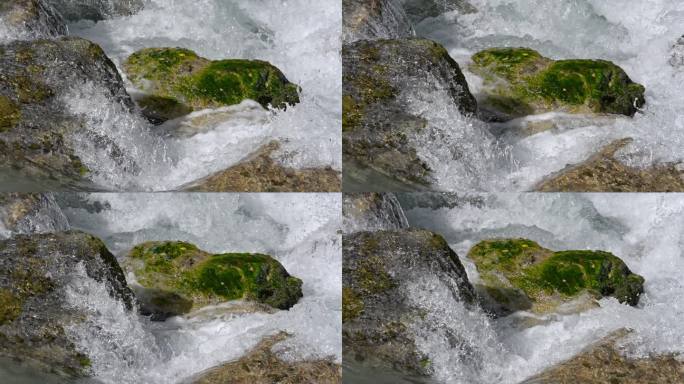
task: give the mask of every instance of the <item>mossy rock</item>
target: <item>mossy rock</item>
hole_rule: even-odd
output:
[[[12,128],[20,121],[21,117],[21,111],[18,105],[14,101],[9,98],[5,96],[0,96],[0,131],[8,130]]]
[[[279,69],[265,61],[236,59],[212,61],[201,57],[191,50],[179,48],[146,48],[134,53],[124,62],[123,67],[131,82],[137,87],[157,98],[174,100],[192,110],[225,106],[237,104],[246,99],[253,99],[265,107],[270,106],[283,109],[287,106],[299,103],[298,86],[289,82]]]
[[[477,53],[472,57],[473,63],[469,69],[483,77],[485,86],[480,106],[502,119],[512,118],[551,111],[561,111],[571,113],[603,113],[633,116],[645,103],[643,86],[632,81],[622,68],[609,61],[576,59],[554,61],[529,48],[491,48]]]
[[[553,312],[560,305],[578,298],[585,294],[595,298],[610,296],[617,298],[620,302],[636,306],[643,291],[644,278],[631,272],[623,261],[609,252],[599,251],[577,250],[554,252],[542,247],[534,241],[523,239],[494,239],[480,242],[471,249],[468,256],[475,263],[487,292],[502,308],[503,313],[519,310],[529,310],[539,313]]]
[[[186,242],[149,242],[133,247],[128,256],[129,265],[141,286],[158,291],[153,297],[160,298],[159,292],[169,293],[153,304],[158,308],[150,312],[182,314],[204,306],[239,299],[247,299],[257,301],[278,309],[290,309],[302,296],[302,281],[295,277],[290,276],[280,263],[268,255],[241,253],[210,254],[199,249],[194,245]],[[192,303],[189,307],[186,302]]]

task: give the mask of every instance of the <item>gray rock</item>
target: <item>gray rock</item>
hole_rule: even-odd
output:
[[[403,38],[413,36],[415,32],[401,6],[396,0],[343,0],[343,42],[350,43],[359,40],[384,39]]]
[[[105,285],[110,296],[123,304],[128,310],[132,309],[133,294],[127,287],[123,272],[114,257],[99,239],[81,232],[71,231],[48,234],[18,235],[0,242],[0,356],[28,363],[44,371],[75,376],[88,375],[91,362],[90,357],[78,350],[65,329],[86,320],[87,314],[69,303],[66,296],[67,287],[79,265],[83,266],[88,277]]]
[[[458,65],[449,55],[445,48],[433,41],[421,39],[358,41],[343,48],[343,148],[344,169],[348,165],[370,168],[391,178],[415,185],[429,185],[431,171],[426,163],[418,157],[416,148],[412,147],[408,138],[419,135],[428,123],[423,117],[409,113],[406,98],[399,98],[400,94],[410,94],[418,91],[445,90],[462,113],[471,114],[476,112],[477,104]]]
[[[9,38],[23,39],[46,38],[67,35],[67,28],[65,23],[60,14],[49,3],[44,0],[3,0],[0,4],[0,24],[4,25]],[[0,38],[1,38],[3,26],[0,26]]]
[[[16,169],[29,178],[49,178],[62,185],[73,186],[81,182],[89,171],[75,153],[71,139],[76,132],[85,135],[85,123],[82,117],[69,114],[62,96],[72,88],[88,82],[103,90],[107,97],[129,109],[133,108],[133,104],[125,89],[123,82],[115,66],[98,45],[83,39],[71,37],[64,37],[54,40],[16,41],[0,47],[0,165]],[[122,151],[104,135],[88,132],[88,139],[93,141],[96,147],[116,159],[122,167],[134,168],[135,164],[124,163]]]
[[[66,20],[71,21],[76,21],[84,19],[95,21],[121,16],[128,16],[140,11],[143,7],[143,0],[46,0],[57,9]]]
[[[425,316],[424,311],[411,302],[407,288],[418,276],[427,275],[436,277],[449,289],[456,300],[472,303],[475,297],[473,288],[467,279],[467,275],[457,256],[440,235],[424,230],[406,229],[397,231],[360,232],[343,236],[343,344],[345,359],[360,361],[371,366],[390,366],[400,371],[424,375],[429,374],[429,359],[416,348],[415,339],[409,330],[412,324]]]
[[[401,206],[393,193],[345,193],[343,197],[343,229],[345,233],[351,233],[361,231],[388,230],[394,230],[408,228],[408,223]]]
[[[415,25],[425,19],[438,16],[447,12],[457,11],[463,14],[473,13],[478,12],[476,8],[466,0],[401,0],[401,4],[409,20]]]
[[[668,62],[673,67],[678,69],[684,67],[684,35],[677,40],[677,42],[671,47],[671,56]]]
[[[49,232],[64,231],[69,229],[69,224],[67,219],[56,202],[54,197],[51,193],[37,194],[7,193],[9,194],[0,194],[0,238],[5,238],[17,234],[45,233]]]

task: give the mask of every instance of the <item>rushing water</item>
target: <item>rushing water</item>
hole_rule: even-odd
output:
[[[422,135],[417,151],[433,170],[436,180],[435,188],[442,190],[522,191],[531,189],[547,176],[562,169],[567,165],[581,162],[607,144],[617,139],[630,137],[635,141],[618,153],[618,158],[628,164],[641,167],[662,162],[680,162],[684,160],[681,150],[684,139],[684,94],[681,90],[684,73],[681,63],[682,48],[672,50],[673,46],[684,32],[684,3],[677,0],[622,1],[618,0],[469,0],[479,11],[470,15],[453,11],[423,21],[414,27],[417,35],[435,40],[443,44],[464,70],[472,93],[477,93],[481,87],[481,80],[467,70],[471,55],[482,49],[501,46],[530,47],[553,59],[582,58],[611,60],[622,67],[633,80],[645,85],[647,105],[634,118],[618,117],[591,117],[550,114],[525,118],[507,125],[483,123],[477,119],[463,116],[454,108],[447,108],[448,96],[438,91],[425,95],[417,94],[414,108],[429,119],[428,135]],[[529,121],[552,121],[556,128],[532,134],[521,133],[516,129]],[[459,148],[459,156],[454,155],[452,148]]]
[[[111,251],[122,261],[126,253],[137,243],[153,240],[184,240],[210,252],[257,252],[271,254],[293,275],[303,279],[303,297],[291,310],[272,313],[234,313],[224,310],[226,305],[209,308],[185,317],[174,317],[162,322],[151,322],[148,318],[126,311],[121,303],[110,298],[105,287],[88,277],[82,268],[76,268],[66,291],[67,301],[89,315],[86,321],[70,327],[67,332],[76,345],[91,358],[94,380],[103,383],[131,384],[144,383],[167,384],[184,382],[204,370],[241,357],[264,337],[282,331],[290,333],[292,337],[274,346],[273,350],[287,361],[330,358],[341,363],[341,240],[339,236],[341,200],[337,194],[58,194],[57,198],[72,228],[89,232],[103,239]],[[8,362],[0,361],[0,374],[19,383],[51,382]],[[130,284],[134,277],[130,275],[126,277]],[[54,377],[55,383],[63,382]]]
[[[231,166],[271,140],[279,140],[282,148],[274,155],[282,164],[296,168],[330,166],[339,170],[341,166],[341,142],[339,132],[341,121],[341,62],[340,57],[341,7],[337,0],[268,0],[260,1],[226,0],[145,0],[145,8],[132,16],[115,18],[95,23],[83,20],[69,25],[69,33],[98,43],[118,67],[132,52],[147,47],[181,47],[190,49],[209,59],[241,58],[266,60],[280,68],[288,79],[301,87],[300,103],[287,109],[266,111],[249,102],[216,111],[209,110],[198,113],[216,115],[215,123],[195,134],[169,137],[161,134],[168,130],[156,128],[136,114],[128,113],[119,105],[108,98],[103,90],[89,84],[80,85],[67,90],[61,95],[68,111],[85,118],[87,129],[71,138],[77,153],[91,172],[89,176],[97,188],[108,190],[170,190]],[[116,161],[97,146],[92,137],[105,137],[107,142],[121,152]],[[11,35],[0,30],[2,40],[27,37]],[[126,82],[131,94],[139,92]],[[122,157],[128,166],[121,167]],[[179,124],[193,115],[174,123]]]
[[[435,379],[447,383],[516,383],[573,356],[589,345],[618,329],[626,328],[634,330],[620,345],[622,352],[633,357],[646,357],[650,354],[679,354],[684,358],[684,327],[681,322],[684,309],[681,298],[684,293],[684,199],[679,195],[647,194],[554,194],[534,195],[502,194],[443,199],[442,207],[436,206],[433,198],[399,195],[410,225],[429,229],[444,235],[465,266],[471,282],[477,283],[479,278],[473,263],[465,257],[472,246],[482,239],[498,237],[522,237],[531,239],[550,249],[586,249],[610,251],[624,260],[631,270],[645,277],[645,292],[636,308],[621,304],[613,297],[600,300],[600,307],[578,314],[559,315],[555,314],[536,318],[532,324],[528,321],[531,314],[519,313],[495,320],[478,311],[465,311],[461,304],[441,296],[425,296],[425,289],[415,289],[413,298],[429,311],[426,318],[443,331],[454,331],[472,341],[472,349],[451,349],[436,331],[422,335],[418,330],[418,346],[434,361]]]

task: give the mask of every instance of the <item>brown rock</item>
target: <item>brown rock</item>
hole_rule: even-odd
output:
[[[677,164],[671,163],[653,166],[649,168],[643,169],[628,166],[615,159],[614,155],[620,149],[631,142],[630,137],[613,142],[584,162],[576,165],[569,166],[541,183],[535,189],[542,192],[679,192],[684,191],[684,170],[679,170]]]
[[[289,335],[283,331],[278,334],[265,338],[250,352],[240,359],[209,370],[201,374],[199,378],[192,383],[195,384],[287,384],[336,384],[341,383],[341,377],[342,373],[340,365],[328,360],[322,360],[298,362],[286,362],[277,357],[271,350],[275,344],[286,339]]]
[[[653,356],[648,358],[637,359],[625,357],[620,354],[615,343],[629,332],[620,330],[589,348],[577,356],[546,371],[539,375],[527,380],[523,384],[646,384],[672,384],[684,382],[684,363],[677,361],[674,356],[670,355]]]
[[[190,185],[184,190],[201,192],[341,192],[341,180],[339,172],[329,167],[297,169],[286,167],[273,160],[271,154],[279,148],[279,144],[276,140],[265,145],[236,165],[226,170],[216,173]]]

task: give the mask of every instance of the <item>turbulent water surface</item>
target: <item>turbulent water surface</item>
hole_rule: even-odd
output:
[[[151,322],[148,318],[127,312],[119,302],[111,299],[104,286],[87,277],[84,270],[75,270],[66,294],[70,303],[90,314],[88,320],[67,330],[79,349],[91,357],[94,379],[87,382],[126,384],[150,383],[161,384],[183,383],[204,370],[241,357],[264,337],[284,330],[293,336],[272,348],[286,361],[330,358],[341,363],[341,247],[339,234],[341,201],[339,196],[330,194],[167,194],[154,196],[147,194],[61,194],[56,197],[72,228],[89,232],[103,239],[111,251],[121,260],[135,244],[152,240],[184,240],[210,252],[258,252],[272,255],[293,275],[303,279],[303,297],[291,310],[273,313],[232,314],[218,307],[206,309],[185,317],[170,318],[164,322]],[[51,383],[47,379],[0,360],[0,375],[18,383]],[[135,278],[130,274],[127,279],[130,283]]]
[[[75,85],[61,96],[69,111],[85,118],[88,129],[70,138],[75,144],[76,153],[90,171],[89,176],[97,189],[142,191],[176,189],[188,183],[231,166],[271,140],[279,140],[282,148],[274,155],[281,164],[297,168],[331,166],[339,170],[341,165],[339,129],[341,122],[341,64],[340,55],[341,9],[339,1],[279,0],[250,1],[234,0],[145,0],[145,8],[133,15],[96,22],[83,20],[69,25],[69,34],[86,38],[100,45],[121,71],[121,63],[132,53],[145,47],[181,47],[190,49],[209,59],[229,59],[238,58],[266,60],[278,67],[290,81],[301,86],[300,103],[287,109],[266,111],[250,101],[234,106],[217,110],[202,111],[170,124],[175,126],[200,114],[214,114],[214,123],[195,134],[168,137],[163,134],[174,127],[155,128],[137,114],[132,114],[108,98],[103,90],[88,83]],[[0,41],[26,37],[0,30]],[[111,149],[118,148],[119,155],[116,161],[102,147],[104,141]],[[14,180],[23,189],[32,187],[30,183]],[[131,94],[138,92],[127,82]],[[92,137],[107,138],[96,141]]]
[[[600,300],[600,307],[578,314],[541,316],[535,326],[523,326],[522,317],[534,315],[521,313],[494,320],[479,311],[465,311],[460,303],[438,295],[439,287],[432,287],[433,293],[426,296],[424,290],[416,289],[411,296],[428,311],[427,321],[433,321],[432,326],[453,332],[465,338],[465,347],[449,348],[447,340],[437,332],[423,334],[415,330],[419,348],[430,356],[435,372],[435,380],[446,383],[517,383],[575,355],[584,348],[617,330],[627,328],[634,331],[619,345],[622,353],[634,357],[647,357],[651,354],[678,354],[684,358],[684,327],[681,321],[684,311],[681,298],[684,293],[684,201],[677,195],[637,194],[575,195],[571,194],[521,195],[507,194],[438,199],[409,197],[400,195],[410,225],[429,229],[444,235],[465,266],[470,280],[476,285],[479,279],[475,266],[466,256],[470,248],[481,240],[499,237],[521,237],[531,239],[552,250],[584,249],[609,251],[623,259],[632,271],[645,277],[645,291],[637,307],[620,304],[614,297]],[[345,367],[345,371],[356,372],[358,367]]]
[[[607,144],[617,139],[631,137],[635,141],[617,154],[618,159],[632,166],[644,167],[655,163],[683,161],[684,126],[684,94],[681,90],[684,73],[682,49],[672,49],[684,31],[684,3],[677,0],[622,1],[618,0],[470,0],[479,12],[464,15],[454,11],[424,20],[415,27],[417,35],[435,40],[443,44],[464,70],[472,93],[477,93],[481,87],[481,80],[467,70],[471,55],[482,49],[505,46],[533,48],[545,56],[555,59],[587,58],[611,60],[623,68],[632,79],[646,87],[646,105],[633,119],[621,116],[589,117],[548,114],[524,118],[507,125],[485,124],[476,119],[462,116],[456,109],[445,107],[449,102],[445,92],[425,90],[429,95],[415,95],[420,104],[429,99],[432,106],[415,105],[430,121],[428,135],[418,142],[418,153],[434,171],[435,187],[441,190],[523,191],[532,189],[547,176],[562,169],[567,165],[581,162]],[[552,121],[556,128],[533,134],[522,134],[516,128],[528,122],[541,120]],[[447,149],[461,148],[462,156],[456,156]],[[493,135],[471,133],[484,130]]]

